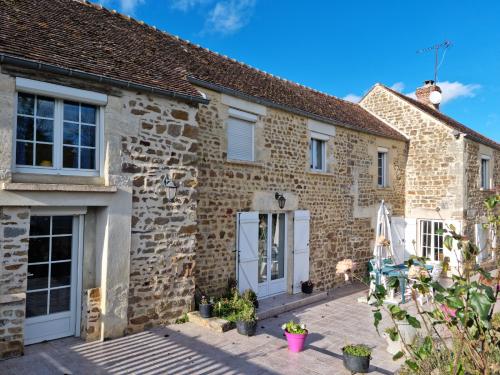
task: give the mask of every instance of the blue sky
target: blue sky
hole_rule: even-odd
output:
[[[266,71],[333,95],[355,101],[375,83],[380,82],[406,93],[412,93],[424,80],[433,78],[433,53],[417,54],[417,50],[449,39],[453,44],[446,54],[440,69],[438,79],[443,90],[442,111],[478,131],[500,142],[500,1],[493,1],[351,1],[247,0],[99,0],[102,4],[198,44]]]

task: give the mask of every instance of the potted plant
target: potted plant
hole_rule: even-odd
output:
[[[246,289],[242,294],[242,298],[253,303],[254,307],[257,309],[259,306],[259,302],[258,302],[256,293],[251,289]]]
[[[209,318],[213,315],[212,314],[213,303],[207,299],[207,297],[203,295],[200,300],[199,307],[200,316],[204,318]]]
[[[312,294],[314,285],[311,280],[306,280],[308,281],[301,282],[301,289],[303,293],[308,294]]]
[[[362,345],[347,345],[342,348],[343,356],[343,363],[345,368],[349,370],[352,374],[359,373],[367,373],[369,369],[371,354],[372,350],[368,346],[360,344]]]
[[[286,337],[288,344],[288,349],[292,352],[299,352],[303,350],[306,338],[308,334],[308,330],[306,328],[305,324],[300,324],[293,321],[289,321],[289,322],[282,325],[282,328]]]
[[[257,323],[257,318],[255,312],[255,308],[252,302],[244,299],[241,299],[238,304],[239,311],[237,315],[236,325],[237,331],[240,335],[251,336],[255,335],[256,331]]]

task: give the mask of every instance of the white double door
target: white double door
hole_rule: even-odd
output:
[[[30,222],[28,257],[28,275],[26,300],[25,345],[63,337],[75,335],[77,322],[77,287],[79,283],[78,276],[78,257],[80,245],[80,224],[83,219],[76,215],[42,215],[31,217]]]
[[[308,280],[309,276],[309,211],[294,211],[293,216],[293,251],[289,251],[288,237],[288,213],[274,213],[242,212],[238,213],[238,227],[237,244],[238,264],[237,271],[238,285],[241,292],[247,289],[253,289],[259,298],[287,292],[287,280],[294,280],[291,288],[294,293],[300,292],[300,282]],[[288,263],[293,265],[292,269],[293,277],[288,277]],[[290,252],[293,256],[290,263],[288,258]]]

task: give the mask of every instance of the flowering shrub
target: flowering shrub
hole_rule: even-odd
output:
[[[307,333],[306,324],[302,324],[296,323],[292,320],[288,322],[283,324],[281,328],[289,333],[296,334],[302,334]]]

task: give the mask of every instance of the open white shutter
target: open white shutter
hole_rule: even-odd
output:
[[[475,224],[475,242],[478,247],[480,251],[480,252],[477,258],[478,263],[480,263],[489,257],[487,245],[488,233],[488,229],[484,228],[483,224],[477,223],[479,224]]]
[[[453,241],[453,247],[451,251],[444,247],[443,252],[444,257],[449,257],[450,261],[450,271],[454,274],[458,274],[458,271],[461,266],[462,259],[461,258],[461,251],[457,247],[457,241]],[[462,229],[462,222],[459,220],[445,220],[444,222],[445,228],[449,228],[451,224],[453,225],[457,233],[461,233]]]
[[[402,217],[391,217],[391,224],[392,246],[394,254],[395,262],[399,264],[404,262],[406,260],[405,253],[405,219]]]
[[[413,218],[405,218],[405,235],[404,237],[405,259],[409,259],[409,257],[413,255],[417,255],[417,248],[416,250],[417,242],[417,220]]]
[[[294,270],[293,277],[293,294],[301,292],[301,281],[307,281],[309,278],[309,249],[310,215],[309,211],[294,211],[294,237],[293,270]]]
[[[258,289],[258,239],[259,217],[258,212],[242,212],[238,214],[238,228],[237,245],[238,267],[237,273],[238,277],[238,287],[241,293],[246,289],[251,289],[257,293]]]

